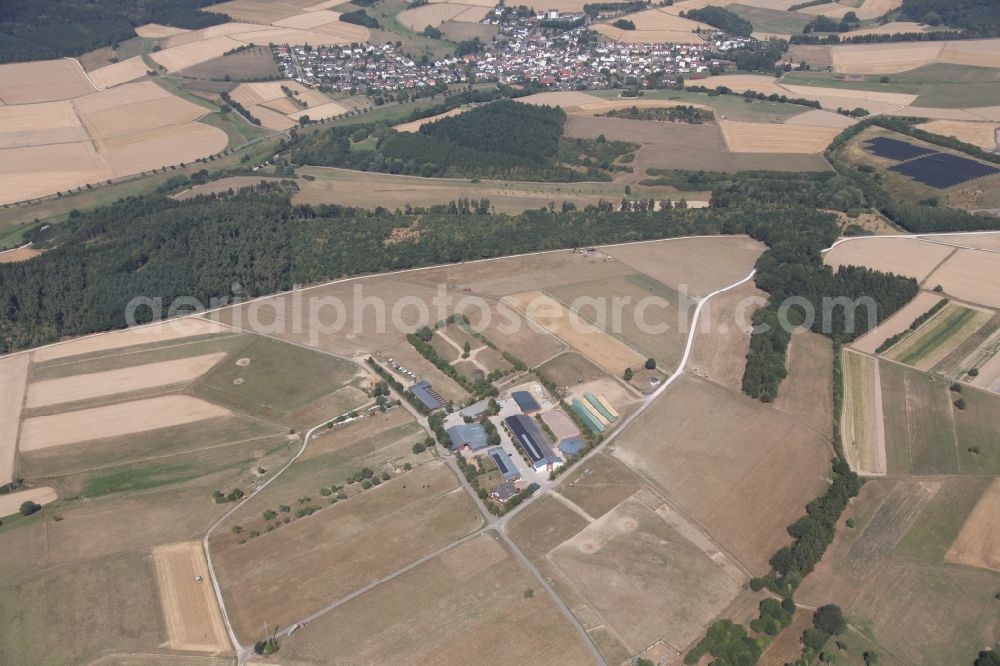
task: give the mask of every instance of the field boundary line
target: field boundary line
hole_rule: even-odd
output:
[[[78,66],[85,77],[92,86],[96,92],[106,89],[97,86],[91,78],[78,59],[74,57],[66,57],[63,59],[71,61]]]

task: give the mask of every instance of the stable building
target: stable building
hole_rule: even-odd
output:
[[[510,395],[523,414],[531,414],[538,411],[540,407],[538,403],[532,395],[526,391],[515,391]]]
[[[477,451],[488,447],[488,436],[484,427],[479,424],[461,424],[447,428],[446,431],[451,441],[450,450],[457,451],[467,446],[473,451]]]
[[[501,474],[504,481],[514,481],[520,478],[520,474],[511,456],[502,447],[493,447],[486,452],[494,462]]]
[[[563,460],[554,454],[545,435],[532,418],[522,414],[508,417],[503,420],[503,426],[514,442],[521,450],[529,460],[536,471],[544,470],[549,471],[563,465]]]
[[[433,390],[431,383],[425,380],[410,386],[408,390],[424,404],[428,409],[433,410],[437,409],[443,406],[445,402],[437,392]]]

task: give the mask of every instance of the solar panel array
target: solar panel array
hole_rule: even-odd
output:
[[[969,159],[946,153],[934,153],[890,167],[890,170],[898,172],[922,183],[940,189],[945,189],[976,178],[1000,173],[1000,169]]]
[[[886,137],[876,137],[865,142],[865,149],[869,152],[877,156],[897,161],[909,160],[923,155],[934,154],[933,150],[902,141]]]

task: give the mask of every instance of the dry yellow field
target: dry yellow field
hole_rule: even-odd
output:
[[[91,142],[75,142],[63,144],[54,144],[13,148],[0,150],[0,203],[14,202],[46,195],[91,183],[99,183],[111,177],[112,173]]]
[[[878,18],[898,8],[902,4],[902,0],[864,0],[863,4],[855,9],[852,3],[846,2],[844,4],[853,10],[860,19],[865,20]]]
[[[921,291],[916,297],[900,309],[889,318],[851,344],[851,347],[867,354],[874,354],[879,347],[888,339],[893,336],[906,331],[915,319],[926,312],[940,300],[942,296],[929,291]]]
[[[594,29],[602,35],[614,41],[629,44],[662,43],[703,44],[703,39],[694,33],[681,30],[625,30],[606,24],[597,24]]]
[[[987,40],[959,40],[947,42],[940,55],[940,61],[945,63],[987,67],[1000,67],[1000,39],[989,39]]]
[[[30,358],[28,354],[18,354],[0,358],[0,485],[10,483],[12,479],[22,407]]]
[[[221,56],[226,52],[243,45],[243,43],[224,35],[215,37],[189,41],[176,46],[172,46],[151,54],[150,58],[169,71],[178,71]],[[187,37],[196,33],[187,33],[179,36]]]
[[[8,516],[17,513],[22,503],[27,501],[31,501],[44,506],[58,499],[57,493],[51,487],[38,487],[4,495],[0,495],[0,517]]]
[[[92,82],[100,88],[110,88],[145,76],[149,68],[140,55],[126,60],[101,67],[90,72],[89,76]]]
[[[0,65],[0,102],[7,105],[26,104],[70,99],[93,92],[95,89],[78,63],[71,59],[62,59]]]
[[[51,345],[37,349],[32,352],[32,360],[36,363],[43,363],[80,355],[116,350],[132,346],[166,342],[173,340],[202,335],[215,334],[232,331],[229,327],[222,324],[195,317],[180,319],[176,319],[144,326],[106,333],[93,335]]]
[[[97,141],[98,148],[104,155],[111,172],[117,177],[178,163],[190,163],[205,155],[221,152],[229,142],[224,130],[196,122],[157,128],[133,134]]]
[[[995,479],[983,494],[966,520],[959,534],[947,552],[946,559],[951,562],[1000,572],[1000,479]]]
[[[844,265],[865,266],[914,278],[920,281],[924,280],[938,264],[946,258],[955,249],[944,246],[908,238],[888,238],[870,237],[841,243],[825,255],[825,262],[835,270]]]
[[[904,71],[937,61],[945,45],[944,42],[907,42],[902,43],[860,44],[843,45],[831,47],[834,71],[843,73],[872,74],[892,73]]]
[[[802,86],[784,84],[780,86],[793,96],[811,99],[819,99],[823,97],[838,97],[856,100],[881,102],[895,106],[905,106],[913,103],[917,97],[917,95],[836,88],[825,88],[813,86]]]
[[[154,39],[158,39],[183,33],[189,30],[180,28],[152,23],[136,27],[135,31],[139,36]]]
[[[942,120],[932,120],[932,121],[915,126],[920,129],[937,134],[954,137],[962,141],[976,145],[988,151],[994,151],[998,148],[997,131],[1000,127],[997,123],[989,122],[981,122]]]
[[[459,107],[440,114],[393,126],[393,129],[399,132],[416,132],[424,125],[440,119],[459,115],[473,107]]]
[[[188,124],[205,115],[207,109],[170,94],[151,81],[120,86],[105,93],[90,96],[74,101],[80,119],[92,138],[100,140],[133,135],[137,133],[164,127]],[[150,155],[145,163],[159,159],[157,155]],[[172,164],[161,160],[161,164]],[[126,94],[119,95],[119,91]]]
[[[961,247],[970,248],[976,248],[992,250],[1000,250],[1000,232],[988,232],[984,233],[961,235],[937,235],[933,236],[934,240],[951,244]]]
[[[398,21],[415,32],[419,32],[429,25],[435,27],[446,21],[454,19],[461,14],[474,7],[474,5],[447,2],[424,5],[416,8],[406,10],[399,14]],[[480,7],[485,17],[486,7]]]
[[[24,406],[31,408],[108,396],[192,381],[206,372],[225,356],[225,351],[192,357],[135,366],[102,372],[82,374],[30,383]]]
[[[29,247],[22,247],[17,249],[0,252],[0,264],[7,263],[18,263],[38,256],[43,252]]]
[[[0,149],[15,148],[50,144],[86,141],[88,137],[86,130],[75,113],[71,101],[55,101],[42,103],[6,106],[0,106]]]
[[[297,122],[286,115],[270,109],[261,105],[251,107],[247,107],[250,112],[261,121],[262,125],[268,128],[276,130],[284,130],[295,126]]]
[[[843,355],[844,377],[844,406],[841,423],[844,450],[851,468],[860,474],[869,475],[885,475],[887,470],[885,428],[882,407],[882,396],[878,361],[873,357],[846,350]]]
[[[618,375],[626,368],[634,368],[639,366],[647,359],[633,349],[599,329],[566,308],[554,299],[540,291],[531,291],[507,296],[502,300],[525,314],[543,328],[559,338],[614,375]]]
[[[250,23],[225,23],[197,30],[183,32],[166,38],[159,45],[164,49],[169,49],[177,46],[194,43],[222,36],[236,35],[245,32],[252,32],[261,30],[261,25]]]
[[[228,410],[196,398],[180,395],[168,395],[87,409],[30,418],[23,420],[20,441],[20,451],[31,451],[101,439],[134,434],[229,415]]]
[[[842,130],[836,127],[824,127],[768,123],[752,123],[720,121],[720,126],[728,148],[731,152],[744,153],[821,153]]]
[[[290,116],[296,118],[304,114],[308,115],[313,120],[330,118],[341,115],[347,112],[347,108],[335,102],[330,101],[316,106],[311,106],[305,109],[298,109]]]
[[[209,578],[206,560],[200,543],[192,541],[159,546],[154,549],[152,555],[155,566],[160,600],[168,635],[168,646],[173,650],[206,652],[223,652],[229,650],[229,643]]]
[[[695,85],[713,88],[720,86],[725,86],[736,92],[743,92],[747,90],[769,94],[788,94],[787,90],[776,82],[772,76],[745,74],[723,74],[725,75],[714,76],[701,80],[687,82],[688,85]]]
[[[856,36],[875,35],[887,35],[909,33],[917,33],[929,31],[929,26],[919,23],[904,21],[893,21],[882,25],[869,27],[843,33],[841,39],[845,39]]]
[[[271,24],[275,26],[300,29],[310,29],[327,24],[339,21],[340,13],[332,11],[322,11],[320,12],[307,12],[272,21]]]
[[[1000,275],[1000,253],[962,249],[957,251],[928,278],[928,284],[942,284],[945,293],[970,302],[991,307],[1000,307],[1000,279],[995,278]]]
[[[826,127],[844,129],[857,122],[855,119],[833,112],[815,109],[791,117],[784,121],[786,125],[800,125],[814,127]]]

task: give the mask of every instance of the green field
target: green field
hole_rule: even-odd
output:
[[[279,420],[314,401],[356,383],[357,366],[331,355],[262,337],[255,336],[248,339],[247,345],[233,352],[196,383],[194,393],[214,402],[262,417]],[[346,392],[341,411],[330,413],[331,418],[363,403],[363,394],[357,391],[354,399],[350,399],[351,392]]]
[[[659,90],[657,91],[647,91],[642,99],[669,100],[700,104],[712,108],[716,113],[724,116],[730,120],[752,122],[781,122],[790,117],[808,111],[809,107],[777,102],[757,102],[747,103],[741,95],[726,95],[710,96],[706,93],[672,90]],[[618,99],[622,93],[619,89],[589,91],[588,94],[604,99]],[[703,80],[688,80],[688,84],[703,85],[710,88],[714,85],[709,77]]]
[[[888,473],[893,474],[953,474],[958,472],[957,446],[949,385],[950,381],[884,360],[880,364]]]
[[[964,474],[1000,474],[1000,395],[965,386],[961,395],[967,405],[964,410],[955,410],[955,418],[958,441],[959,470]]]
[[[985,312],[968,308],[952,303],[945,307],[922,326],[889,351],[888,357],[899,362],[919,368],[923,360],[946,345],[956,346],[981,326],[990,315]]]

